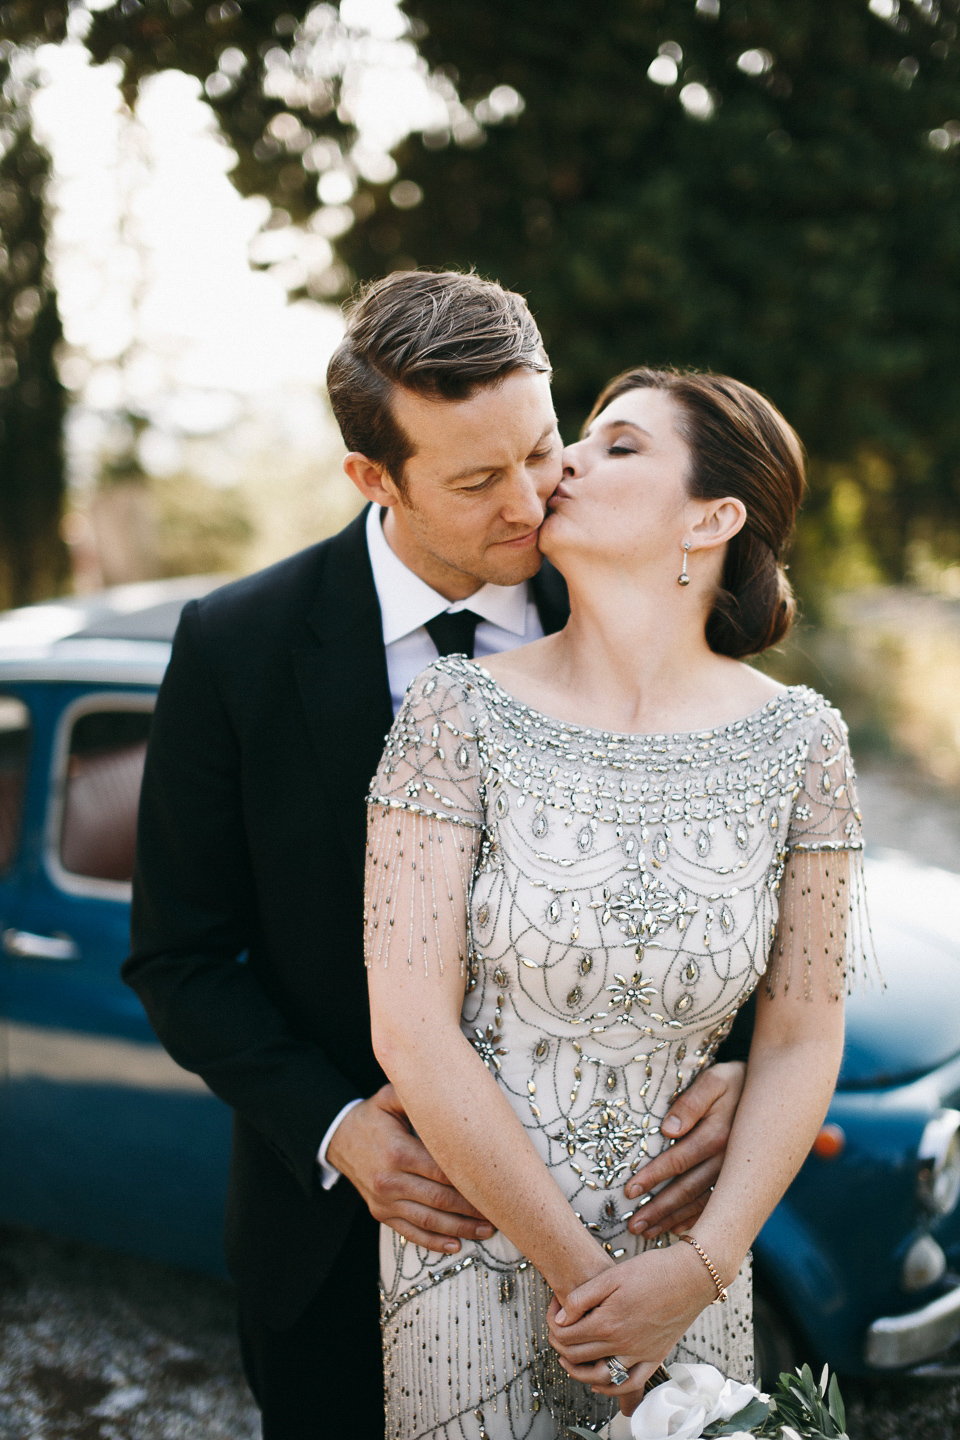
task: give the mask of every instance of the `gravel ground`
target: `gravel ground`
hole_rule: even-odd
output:
[[[232,1295],[229,1286],[215,1280],[26,1231],[0,1228],[0,1440],[257,1440],[259,1425],[241,1374],[234,1340]],[[960,872],[960,803],[889,769],[867,769],[861,777],[861,796],[868,836],[874,846],[902,849],[929,863]],[[874,1386],[844,1385],[851,1440],[960,1440],[960,1346],[955,1379],[945,1382],[904,1382]]]
[[[243,1380],[234,1343],[232,1294],[226,1283],[23,1230],[0,1229],[0,1440],[256,1440],[261,1431]],[[850,1440],[952,1440],[960,1435],[960,1379],[946,1383],[912,1382],[863,1387],[845,1383]]]
[[[3,1228],[0,1232],[0,1440],[253,1440],[261,1434],[258,1419],[241,1375],[233,1333],[233,1298],[229,1285],[189,1273],[26,1231]]]

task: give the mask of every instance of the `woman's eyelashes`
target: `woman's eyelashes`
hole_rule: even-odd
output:
[[[607,454],[612,456],[616,455],[634,455],[638,453],[636,449],[620,445],[613,445],[607,448]]]

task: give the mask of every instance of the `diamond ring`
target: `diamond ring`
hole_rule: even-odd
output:
[[[625,1366],[618,1360],[614,1357],[608,1357],[605,1362],[610,1374],[611,1383],[615,1386],[622,1386],[629,1378],[629,1372]]]

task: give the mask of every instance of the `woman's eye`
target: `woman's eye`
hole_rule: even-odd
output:
[[[617,446],[612,446],[608,448],[608,455],[627,455],[636,454],[637,452],[629,447]]]

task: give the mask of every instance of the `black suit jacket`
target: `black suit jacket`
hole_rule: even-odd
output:
[[[371,1050],[361,925],[367,789],[393,718],[380,616],[361,515],[337,536],[185,606],[158,701],[148,749],[141,798],[132,919],[132,951],[123,969],[167,1051],[233,1108],[235,1120],[226,1222],[227,1261],[246,1308],[277,1329],[292,1324],[324,1280],[361,1201],[346,1180],[324,1192],[315,1159],[324,1131],[348,1100],[372,1094],[385,1081]],[[532,586],[545,633],[560,629],[569,613],[562,577],[546,564]]]

